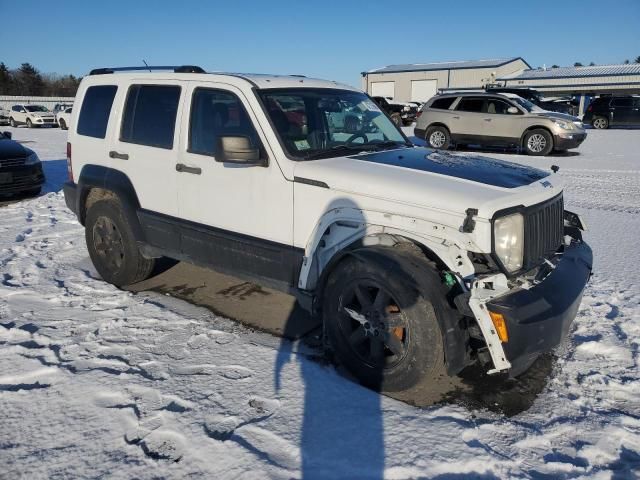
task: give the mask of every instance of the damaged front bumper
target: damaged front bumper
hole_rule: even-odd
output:
[[[470,291],[469,305],[477,321],[486,343],[493,365],[488,374],[508,371],[510,375],[515,376],[525,371],[540,354],[547,352],[558,346],[566,336],[579,307],[586,284],[590,278],[593,260],[591,248],[582,240],[574,240],[565,247],[560,260],[553,266],[552,270],[541,282],[509,289],[506,277],[502,273],[475,280]],[[502,342],[489,312],[502,315],[508,334],[507,341]]]

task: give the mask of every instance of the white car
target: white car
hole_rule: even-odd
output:
[[[16,127],[20,125],[26,125],[29,129],[38,126],[57,126],[57,123],[55,115],[42,105],[21,104],[11,106],[10,117],[10,124],[12,127]]]
[[[489,373],[508,372],[514,376],[526,370],[536,357],[558,345],[570,329],[591,271],[592,252],[582,238],[580,217],[563,209],[563,181],[556,173],[487,158],[464,156],[414,147],[368,95],[350,86],[297,76],[210,74],[190,65],[165,72],[130,69],[99,69],[82,78],[71,120],[67,147],[69,180],[64,186],[65,201],[84,226],[88,252],[101,278],[119,287],[138,282],[150,276],[156,259],[165,256],[202,265],[294,294],[302,306],[322,316],[328,349],[364,384],[418,403],[432,397],[447,383],[437,380],[479,361]],[[359,118],[360,130],[353,132],[333,127],[328,118],[342,109]]]
[[[72,107],[68,107],[63,110],[58,111],[56,115],[57,122],[60,128],[64,130],[68,130],[72,111]]]

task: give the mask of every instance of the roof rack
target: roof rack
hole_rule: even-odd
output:
[[[88,75],[94,75],[111,74],[116,72],[131,71],[172,71],[176,73],[206,73],[205,70],[198,66],[192,65],[184,65],[180,66],[143,66],[107,68],[102,68],[92,69]]]

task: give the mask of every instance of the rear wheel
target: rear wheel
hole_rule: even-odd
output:
[[[121,287],[142,281],[148,277],[153,269],[155,261],[142,255],[136,241],[132,230],[125,217],[120,204],[117,200],[108,199],[99,201],[92,205],[87,214],[85,225],[85,235],[87,247],[94,266],[104,280],[116,286]]]
[[[450,146],[450,136],[449,132],[446,128],[439,126],[435,126],[427,129],[425,136],[427,143],[431,148],[438,149],[442,149],[447,150]]]
[[[398,113],[393,113],[390,117],[393,122],[397,127],[401,127],[403,124],[402,118],[400,114]]]
[[[434,273],[434,286],[426,291],[419,289],[416,285],[405,253],[381,253],[379,257],[374,255],[368,262],[351,256],[338,265],[328,280],[323,301],[323,317],[328,340],[337,360],[363,384],[377,391],[381,391],[410,402],[424,404],[425,395],[439,400],[442,390],[442,378],[446,376],[442,337],[436,315],[444,298],[439,296],[439,277]]]
[[[547,156],[553,149],[553,139],[551,135],[547,130],[541,129],[536,129],[526,133],[524,140],[524,148],[527,154],[538,156]]]
[[[607,118],[603,117],[595,117],[592,121],[592,126],[597,129],[606,129],[609,127],[609,123]]]

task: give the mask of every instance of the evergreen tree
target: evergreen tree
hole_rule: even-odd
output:
[[[574,65],[574,67],[581,67],[584,65],[580,62],[575,62]]]

